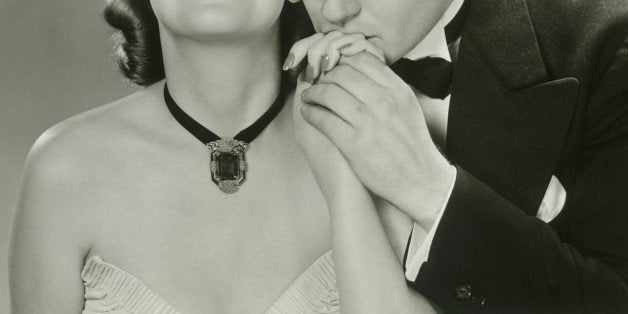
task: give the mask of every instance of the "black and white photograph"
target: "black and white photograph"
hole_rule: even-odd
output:
[[[0,313],[150,314],[223,313],[301,314],[546,313],[628,313],[628,0],[94,0],[36,1],[0,0],[0,309]]]

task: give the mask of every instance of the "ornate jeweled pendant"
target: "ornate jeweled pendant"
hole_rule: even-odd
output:
[[[241,183],[244,181],[247,168],[245,156],[245,152],[248,144],[242,141],[231,139],[221,139],[216,141],[208,143],[207,146],[210,150],[211,160],[210,164],[211,176],[212,181],[217,184],[220,190],[225,193],[230,194],[237,192]]]

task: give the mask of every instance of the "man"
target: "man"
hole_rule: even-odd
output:
[[[307,107],[303,112],[305,119],[328,137],[341,152],[362,182],[373,192],[396,206],[416,221],[415,226],[431,231],[423,242],[413,236],[409,242],[405,264],[408,284],[448,312],[569,312],[628,313],[628,110],[628,2],[622,0],[544,1],[537,0],[483,1],[467,0],[454,19],[462,30],[449,47],[454,62],[450,88],[451,96],[436,94],[431,98],[419,88],[419,101],[443,105],[421,106],[431,132],[440,126],[429,118],[442,119],[442,140],[438,140],[438,131],[427,134],[412,134],[417,130],[385,117],[386,112],[413,114],[394,95],[381,107],[390,106],[394,111],[374,109],[374,116],[346,115],[347,103],[357,106],[368,103],[355,98],[340,105],[336,99],[348,98],[310,95],[306,98],[331,110],[327,111]],[[388,27],[390,7],[410,5],[397,18],[396,25],[415,25],[421,13],[425,22],[414,33],[422,38],[441,21],[442,9],[427,10],[438,0],[409,1],[345,0],[304,0],[317,31],[372,34],[372,27]],[[369,40],[384,50],[390,64],[405,54],[389,47],[392,31],[388,36],[370,36]],[[369,132],[369,136],[349,137],[344,123],[369,125],[354,132]],[[443,153],[456,170],[443,167],[440,154],[426,153],[439,150],[434,143],[444,143]],[[394,145],[413,136],[417,139],[409,150],[396,150]],[[397,37],[411,35],[399,27]],[[369,119],[378,123],[367,123],[359,119]],[[444,102],[428,100],[443,97]]]

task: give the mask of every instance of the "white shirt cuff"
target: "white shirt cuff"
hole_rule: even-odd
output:
[[[451,183],[448,192],[434,223],[427,235],[422,240],[420,233],[414,231],[415,228],[420,228],[416,221],[414,222],[407,254],[405,276],[408,281],[414,282],[416,279],[421,266],[428,259],[431,246],[436,231],[448,203],[456,181],[457,173],[455,166],[451,165],[451,167],[453,174]]]

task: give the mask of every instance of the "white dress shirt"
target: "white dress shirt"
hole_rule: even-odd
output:
[[[433,239],[447,205],[456,181],[456,169],[452,164],[451,168],[453,179],[449,188],[446,200],[442,206],[433,226],[426,235],[413,230],[421,227],[415,222],[409,244],[405,266],[405,275],[407,280],[414,282],[417,278],[420,268],[429,259],[429,253]],[[428,35],[413,49],[404,57],[412,60],[416,60],[427,57],[438,57],[451,61],[450,49],[447,45],[444,28],[453,18],[460,9],[465,0],[455,0]],[[443,99],[433,99],[415,91],[425,117],[428,128],[436,144],[444,147],[445,143],[450,100],[450,95]],[[547,223],[556,217],[563,208],[566,197],[566,191],[556,177],[552,177],[536,217]],[[451,44],[456,47],[460,39]],[[452,49],[455,54],[457,49]]]

